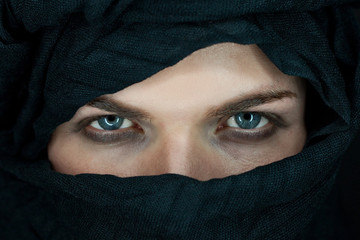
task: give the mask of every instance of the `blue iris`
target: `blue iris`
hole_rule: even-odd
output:
[[[240,113],[236,115],[235,116],[235,120],[239,127],[245,129],[252,129],[257,127],[261,120],[261,115],[257,113],[246,112],[244,113]]]
[[[124,120],[125,119],[118,116],[110,115],[109,116],[105,116],[100,118],[98,121],[99,125],[105,130],[114,130],[119,129],[122,124]]]

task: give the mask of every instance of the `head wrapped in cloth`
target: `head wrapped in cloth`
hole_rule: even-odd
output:
[[[27,204],[8,225],[27,222],[45,238],[74,236],[78,239],[148,238],[183,239],[291,239],[303,233],[312,220],[313,216],[332,188],[339,163],[339,158],[359,127],[360,91],[360,35],[350,6],[354,1],[321,1],[304,3],[296,1],[152,1],[35,1],[9,1],[1,2],[0,50],[1,54],[1,114],[6,123],[1,129],[1,168],[13,179],[19,179],[8,198],[23,199],[18,195],[28,196]],[[233,42],[243,44],[257,44],[282,72],[306,79],[318,95],[331,118],[312,130],[306,147],[300,154],[240,175],[203,182],[177,175],[124,178],[106,175],[88,174],[69,176],[53,172],[46,157],[46,146],[53,130],[60,124],[70,119],[77,109],[96,97],[115,92],[147,78],[163,69],[176,63],[196,50],[221,42]],[[31,187],[25,189],[20,188],[24,182]],[[23,229],[29,229],[29,224],[22,224]]]

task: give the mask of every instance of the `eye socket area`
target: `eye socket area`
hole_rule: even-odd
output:
[[[127,128],[135,126],[135,124],[131,121],[129,119],[123,118],[119,116],[115,115],[105,115],[107,116],[102,116],[100,117],[96,120],[93,121],[88,125],[98,130],[108,131],[112,131],[120,129]]]
[[[226,120],[226,126],[228,127],[241,128],[239,129],[249,130],[261,128],[265,126],[270,122],[268,118],[264,117],[262,114],[255,112],[241,112],[235,115],[234,115]]]

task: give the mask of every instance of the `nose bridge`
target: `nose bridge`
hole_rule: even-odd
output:
[[[190,130],[186,131],[185,132],[183,128],[182,131],[174,131],[166,134],[159,145],[159,159],[163,173],[173,173],[187,176],[199,179],[203,179],[209,177],[204,175],[205,173],[209,173],[211,168],[214,167],[209,160],[209,155],[206,150],[200,139],[195,132]]]
[[[198,161],[198,159],[191,159],[197,157],[192,154],[193,147],[190,140],[188,136],[174,134],[173,136],[167,136],[162,146],[161,153],[161,158],[163,162],[165,168],[164,170],[169,173],[175,173],[185,175],[189,175],[192,170],[195,166],[195,161]]]

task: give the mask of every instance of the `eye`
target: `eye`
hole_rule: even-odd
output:
[[[253,129],[260,128],[264,126],[269,123],[269,120],[260,114],[259,113],[251,112],[242,112],[229,118],[226,123],[230,127],[235,127],[245,129]]]
[[[99,119],[94,121],[90,123],[90,126],[94,127],[96,129],[108,131],[116,130],[122,128],[127,128],[133,126],[133,123],[129,120],[125,118],[120,117],[115,115],[109,115],[101,117]]]

